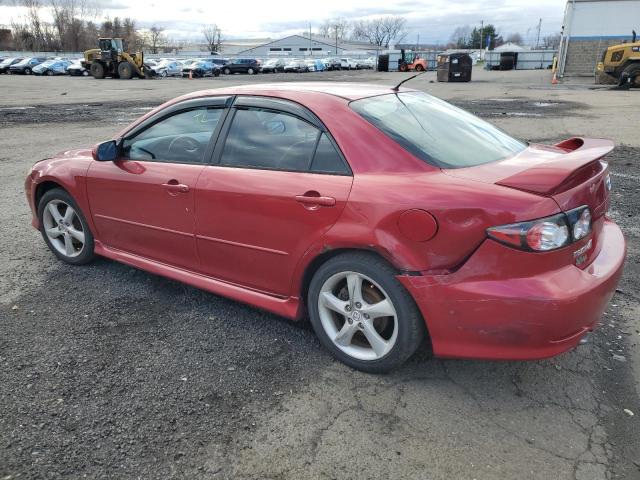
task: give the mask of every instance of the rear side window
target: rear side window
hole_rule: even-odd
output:
[[[348,174],[349,172],[345,164],[340,155],[327,135],[323,133],[320,138],[316,148],[315,154],[311,166],[311,172],[341,174]]]
[[[294,116],[274,111],[250,108],[236,110],[224,147],[221,158],[221,165],[292,171],[307,171],[311,161],[320,132],[318,128]]]
[[[446,102],[421,92],[396,93],[366,98],[351,102],[351,108],[411,153],[429,163],[441,168],[459,168],[483,164],[503,159],[512,156],[526,148],[525,144],[513,138],[489,123],[484,121],[473,115]]]

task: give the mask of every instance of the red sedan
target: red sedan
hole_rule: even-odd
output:
[[[67,151],[35,164],[25,181],[26,194],[33,213],[33,223],[57,258],[75,265],[87,263],[97,254],[295,319],[308,315],[322,344],[347,365],[370,372],[386,371],[409,359],[426,337],[436,356],[495,359],[536,359],[556,355],[577,345],[597,323],[619,281],[627,246],[619,227],[607,218],[611,184],[605,156],[613,147],[611,141],[573,138],[552,146],[522,143],[471,114],[420,91],[361,85],[307,83],[242,87],[198,92],[172,100],[145,115],[108,141],[89,149]]]

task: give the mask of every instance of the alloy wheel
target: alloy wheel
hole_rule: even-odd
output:
[[[398,317],[391,299],[381,286],[368,277],[360,273],[350,271],[334,274],[325,281],[321,288],[318,300],[318,310],[322,326],[329,339],[344,353],[358,360],[377,360],[385,356],[394,347],[398,334]]]
[[[61,200],[55,199],[49,202],[45,207],[42,214],[44,230],[52,246],[61,254],[67,257],[76,257],[82,253],[85,245],[85,234],[83,226],[79,216],[72,206]]]

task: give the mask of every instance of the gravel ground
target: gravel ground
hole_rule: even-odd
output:
[[[620,144],[612,154],[614,187],[612,214],[623,228],[630,245],[624,280],[591,343],[551,360],[536,362],[480,362],[431,359],[422,351],[403,368],[386,376],[374,376],[352,371],[325,354],[306,322],[297,323],[104,259],[79,269],[57,262],[30,224],[21,184],[27,168],[34,161],[62,149],[95,143],[163,100],[181,93],[191,81],[132,81],[134,103],[122,102],[119,80],[100,102],[89,102],[82,91],[96,88],[93,79],[20,79],[0,76],[0,89],[12,89],[13,97],[0,100],[2,187],[0,261],[0,478],[198,478],[386,478],[571,479],[640,478],[640,403],[637,390],[640,367],[639,279],[640,141],[627,133],[627,123],[639,124],[632,92],[544,90],[539,76],[499,77],[492,83],[481,71],[476,86],[421,84],[432,91],[526,139],[550,141],[579,133],[599,132],[599,124]],[[403,77],[356,71],[347,79],[392,84]],[[630,106],[617,117],[621,125],[611,125],[609,113],[600,106],[609,102]],[[56,92],[75,91],[66,104]],[[48,82],[50,99],[40,90]],[[264,81],[244,76],[237,81]],[[328,78],[345,80],[344,73]]]

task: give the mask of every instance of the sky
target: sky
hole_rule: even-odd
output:
[[[99,5],[98,20],[106,16],[132,17],[140,27],[148,27],[154,24],[165,28],[165,33],[172,38],[197,41],[202,39],[201,29],[204,23],[215,23],[222,28],[225,38],[276,38],[295,33],[321,24],[323,20],[338,17],[350,19],[364,19],[385,15],[401,15],[407,19],[408,34],[405,42],[416,42],[419,34],[420,43],[446,43],[457,26],[479,26],[481,21],[494,24],[503,36],[516,32],[520,33],[528,43],[535,43],[538,21],[542,17],[541,36],[560,32],[565,4],[564,0],[396,0],[257,0],[190,0],[181,2],[174,0],[85,0],[95,2]],[[9,24],[11,19],[19,20],[24,11],[19,0],[0,0],[0,23]],[[45,5],[49,0],[41,0]]]

